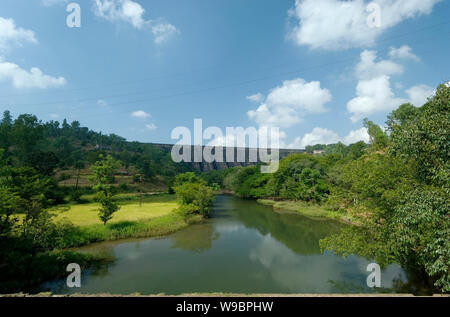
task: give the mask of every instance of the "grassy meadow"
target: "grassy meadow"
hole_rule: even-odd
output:
[[[157,218],[171,214],[177,207],[176,199],[174,195],[144,195],[142,201],[142,207],[139,203],[139,196],[136,194],[121,194],[116,196],[122,209],[115,213],[109,224],[115,224],[126,221],[131,222],[135,222]],[[86,226],[102,224],[98,216],[99,203],[94,202],[94,195],[86,195],[81,198],[87,203],[79,204],[71,204],[55,208],[50,211],[55,217],[55,221],[66,219],[76,226]]]
[[[63,249],[82,246],[97,242],[134,238],[155,237],[169,234],[184,228],[190,224],[200,222],[203,218],[199,216],[192,216],[187,218],[174,211],[178,206],[175,195],[163,194],[144,194],[142,198],[142,205],[140,205],[139,194],[132,193],[117,194],[116,198],[121,207],[114,215],[111,221],[104,225],[99,218],[98,211],[100,204],[95,202],[94,195],[84,195],[82,199],[83,203],[72,203],[55,207],[49,210],[53,220],[61,230],[59,242],[56,248]],[[18,217],[23,218],[24,214]]]

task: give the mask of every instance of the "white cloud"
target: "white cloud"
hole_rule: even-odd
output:
[[[302,116],[306,113],[320,113],[326,111],[324,105],[333,99],[328,89],[322,88],[320,82],[316,81],[308,82],[298,77],[297,79],[284,81],[282,85],[271,90],[266,99],[256,110],[252,110],[247,113],[248,117],[260,126],[268,126],[289,127],[301,121]]]
[[[392,58],[401,59],[410,59],[416,61],[420,61],[419,57],[413,53],[411,47],[407,46],[408,45],[404,45],[398,48],[392,47],[391,47],[389,52],[389,56]]]
[[[375,51],[364,50],[361,54],[360,61],[356,67],[355,74],[358,79],[356,90],[356,96],[347,103],[347,109],[351,114],[351,120],[355,122],[365,117],[377,112],[394,110],[402,104],[409,102],[417,106],[421,106],[433,93],[433,89],[426,85],[416,85],[405,91],[408,98],[400,98],[395,95],[391,87],[391,76],[403,73],[403,66],[390,60],[386,60],[376,61],[377,55]],[[407,56],[412,54],[410,47],[403,46],[398,49],[391,49],[389,56],[399,58],[413,58]],[[401,85],[396,87],[401,89]]]
[[[137,118],[148,118],[152,116],[148,113],[142,110],[137,110],[139,111],[135,111],[131,113],[131,116]]]
[[[299,149],[305,149],[306,146],[320,144],[335,144],[341,142],[347,145],[353,144],[362,141],[369,144],[370,138],[366,128],[363,127],[357,130],[350,131],[348,135],[344,137],[341,137],[335,132],[326,128],[316,127],[310,133],[306,133],[302,138],[298,137],[291,143],[285,146],[286,148]]]
[[[0,56],[0,80],[4,80],[11,81],[12,85],[16,88],[34,88],[45,89],[53,87],[58,87],[62,86],[66,84],[65,78],[61,77],[54,77],[44,74],[39,68],[33,67],[28,71],[21,68],[16,64],[4,61],[5,60]]]
[[[297,45],[304,45],[316,49],[336,50],[361,47],[365,47],[374,44],[378,36],[388,29],[400,23],[405,20],[430,13],[436,3],[442,0],[379,0],[375,1],[380,7],[381,24],[380,27],[369,27],[367,20],[371,13],[367,11],[367,5],[373,1],[365,0],[296,0],[294,8],[289,11],[289,15],[295,23],[289,36]]]
[[[376,62],[377,56],[376,51],[368,50],[364,50],[360,55],[360,61],[356,67],[356,76],[360,79],[371,79],[380,76],[388,76],[403,73],[403,66],[399,64],[389,60],[383,60]]]
[[[260,93],[256,93],[256,94],[248,96],[245,98],[248,100],[259,103],[263,101],[264,99],[264,95]]]
[[[151,123],[149,124],[147,124],[146,127],[148,130],[153,131],[157,130],[157,126],[155,124]]]
[[[139,3],[131,0],[94,0],[94,4],[93,9],[95,14],[99,17],[111,22],[122,22],[127,23],[139,30],[149,27],[153,35],[155,44],[160,44],[166,42],[171,37],[179,32],[175,26],[166,22],[159,22],[151,20],[147,20],[144,18],[145,10]]]
[[[14,46],[22,46],[25,42],[32,43],[37,43],[37,40],[34,31],[24,29],[16,26],[13,19],[7,19],[0,16],[0,51],[8,51]]]
[[[369,143],[370,141],[370,137],[366,128],[362,127],[361,129],[355,130],[350,131],[348,135],[343,138],[342,141],[343,143],[348,145],[356,143],[360,141],[364,141],[365,143]]]
[[[52,113],[51,115],[50,113],[50,118],[55,119],[59,118],[59,114]]]
[[[130,23],[134,28],[140,29],[144,26],[145,22],[143,17],[145,10],[139,3],[129,0],[94,0],[94,12],[97,16],[107,20],[111,22],[116,22],[118,21]]]
[[[396,98],[390,86],[390,76],[380,76],[372,79],[359,81],[356,90],[356,97],[349,101],[347,105],[348,111],[352,114],[351,119],[354,122],[363,119],[364,117],[379,111],[389,111],[394,109],[407,101],[406,99]]]
[[[435,94],[435,90],[433,88],[426,85],[416,85],[407,90],[406,91],[406,92],[409,97],[409,102],[414,105],[414,106],[419,107],[423,105],[427,102],[427,99]]]
[[[277,126],[283,128],[291,127],[295,124],[300,122],[301,118],[295,109],[289,107],[285,107],[277,105],[270,106],[264,103],[259,106],[256,110],[251,110],[247,112],[248,117],[260,126]]]
[[[299,144],[302,149],[309,145],[322,144],[331,144],[338,143],[340,140],[338,134],[332,131],[325,128],[315,127],[313,131],[304,135]],[[294,140],[294,144],[298,142],[297,138],[295,142]]]
[[[152,27],[152,32],[155,38],[154,39],[155,44],[160,44],[166,42],[174,35],[179,33],[178,29],[173,25],[169,23],[160,23],[153,26]]]

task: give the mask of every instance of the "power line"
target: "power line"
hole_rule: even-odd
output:
[[[0,98],[16,97],[34,95],[40,95],[72,92],[84,90],[94,89],[99,87],[103,87],[141,83],[155,79],[164,78],[164,77],[173,78],[180,77],[184,75],[189,74],[196,71],[203,70],[212,69],[216,68],[223,67],[223,65],[214,65],[207,67],[202,67],[198,69],[187,72],[176,73],[168,74],[161,74],[149,77],[136,80],[129,81],[125,81],[113,82],[106,84],[99,84],[94,86],[70,89],[60,90],[54,91],[50,93],[48,92],[38,92],[18,94],[13,94],[0,96]],[[438,23],[428,26],[411,31],[400,34],[395,35],[384,39],[377,40],[377,42],[387,42],[399,38],[418,33],[418,32],[442,26],[450,23],[450,21],[443,21]],[[85,98],[78,100],[65,101],[49,102],[44,103],[46,104],[55,104],[69,102],[79,102],[93,100],[105,99],[110,97],[106,96],[108,97]],[[115,95],[111,97],[128,96],[134,94],[142,94],[146,92],[137,92],[135,93],[130,93],[119,95]],[[288,65],[291,63],[283,63],[276,66],[267,67],[263,69],[272,69],[279,66],[283,65]],[[39,104],[34,105],[43,105],[43,103]]]
[[[285,72],[266,76],[255,78],[248,80],[231,83],[189,91],[185,91],[177,93],[131,101],[111,103],[107,105],[109,106],[126,105],[131,104],[155,101],[163,99],[187,95],[204,92],[226,88],[244,85],[288,75],[292,75],[308,71],[327,67],[352,61],[360,57],[359,53],[349,58],[338,60],[323,64],[319,64],[314,66],[298,69],[294,71]],[[145,94],[149,92],[149,90],[144,91],[108,96],[100,96],[92,98],[84,98],[72,100],[63,100],[55,102],[30,103],[26,104],[16,104],[15,107],[37,106],[41,106],[57,104],[64,104],[68,103],[89,101],[123,97],[134,95]],[[165,88],[163,89],[155,90],[152,92],[156,92],[174,89],[177,88]],[[423,55],[435,51],[435,48],[421,53]],[[414,43],[426,42],[434,39],[428,39],[421,41],[417,41]],[[91,107],[90,105],[85,107]]]

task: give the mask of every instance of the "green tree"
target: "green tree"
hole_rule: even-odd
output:
[[[94,188],[97,192],[97,198],[101,205],[99,212],[99,217],[105,226],[107,222],[112,219],[114,213],[118,211],[120,207],[114,199],[114,187],[111,185],[114,181],[114,174],[120,166],[120,162],[115,160],[112,156],[108,155],[105,157],[101,154],[98,161],[91,167],[93,176],[90,178],[95,184]]]
[[[80,177],[81,169],[83,169],[85,167],[85,163],[82,161],[77,161],[74,166],[77,171],[77,176],[75,190],[78,190],[79,181]]]
[[[385,149],[387,147],[388,143],[388,137],[386,133],[382,130],[380,126],[370,121],[366,118],[365,120],[364,118],[364,126],[368,131],[368,133],[370,137],[370,142],[374,149],[377,150]]]
[[[199,214],[206,218],[209,217],[209,213],[213,202],[214,192],[212,188],[203,184],[197,183],[184,183],[174,188],[176,193],[177,198],[180,204],[180,210],[183,214],[188,215],[195,214]]]
[[[444,186],[449,190],[450,178],[450,86],[443,84],[437,88],[435,96],[430,99],[427,103],[411,115],[401,124],[393,126],[393,130],[391,136],[391,153],[402,157],[407,162],[415,167],[418,180],[425,182],[431,185]]]
[[[179,211],[185,215],[199,214],[206,218],[209,217],[209,213],[213,202],[214,192],[213,188],[207,186],[205,181],[191,172],[188,172],[183,174],[177,175],[174,182],[174,190],[180,205]]]

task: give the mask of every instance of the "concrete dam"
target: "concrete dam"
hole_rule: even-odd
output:
[[[203,172],[214,170],[221,170],[233,167],[239,166],[243,167],[263,163],[259,149],[244,148],[234,147],[235,148],[225,147],[221,148],[219,147],[197,146],[185,146],[190,148],[190,159],[186,163],[196,170]],[[216,154],[216,151],[223,150],[223,162],[217,161],[213,161],[211,162],[202,155],[205,151],[209,153]],[[305,153],[305,150],[291,149],[279,149],[279,160],[291,154]],[[170,154],[174,145],[170,144],[163,144],[151,143],[151,145],[162,150],[163,151]],[[270,155],[272,153],[270,149],[267,152]],[[263,153],[267,151],[263,148]],[[201,157],[201,162],[198,158]],[[196,154],[197,156],[197,161],[196,160]]]

